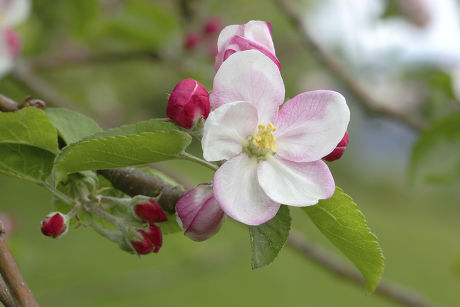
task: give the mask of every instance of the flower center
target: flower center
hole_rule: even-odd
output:
[[[259,125],[256,133],[249,137],[248,142],[247,151],[250,155],[260,157],[265,157],[268,153],[272,153],[276,152],[277,147],[276,146],[276,138],[272,133],[276,131],[276,127],[271,123],[265,125]]]

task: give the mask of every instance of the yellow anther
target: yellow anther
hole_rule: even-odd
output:
[[[258,129],[257,134],[253,135],[252,138],[251,151],[259,155],[263,155],[269,152],[276,152],[276,139],[272,132],[276,131],[276,127],[271,123],[267,125],[258,125]]]

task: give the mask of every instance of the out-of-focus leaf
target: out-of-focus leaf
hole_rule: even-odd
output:
[[[366,291],[371,292],[376,288],[380,280],[383,271],[384,261],[383,254],[376,237],[370,230],[367,224],[364,216],[352,199],[339,188],[337,188],[334,194],[331,198],[319,201],[317,205],[302,208],[309,216],[313,222],[324,235],[359,269],[366,281]]]
[[[276,216],[268,222],[258,226],[249,226],[250,239],[252,248],[252,268],[255,269],[268,265],[275,259],[284,245],[289,234],[291,225],[291,220],[288,207],[283,205],[280,208]]]
[[[460,178],[460,113],[456,113],[438,120],[425,130],[421,134],[413,149],[409,175],[411,182],[422,181],[433,183],[448,183],[457,182]]]

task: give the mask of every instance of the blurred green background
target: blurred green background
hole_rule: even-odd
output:
[[[417,136],[416,132],[391,120],[368,117],[346,89],[340,85],[299,41],[299,35],[274,3],[262,0],[242,1],[185,1],[191,12],[190,18],[183,14],[183,1],[165,1],[69,0],[54,2],[36,0],[29,20],[17,29],[23,37],[23,60],[35,65],[36,73],[54,87],[78,110],[94,118],[105,128],[155,117],[164,117],[167,95],[177,82],[186,77],[196,78],[211,90],[214,68],[210,50],[215,42],[215,37],[209,37],[193,50],[185,50],[182,45],[185,33],[199,31],[207,18],[217,16],[226,24],[242,24],[253,18],[272,22],[274,40],[289,98],[302,91],[323,88],[339,91],[346,96],[352,115],[349,131],[351,140],[344,157],[330,165],[337,184],[352,196],[365,215],[369,225],[379,239],[386,258],[384,278],[414,289],[443,306],[457,306],[460,302],[460,275],[455,266],[460,258],[460,194],[457,186],[408,185],[407,170],[411,147]],[[14,215],[17,228],[7,240],[29,286],[42,306],[319,306],[397,306],[379,295],[365,295],[364,288],[338,278],[285,247],[271,266],[254,271],[250,270],[250,248],[248,230],[229,219],[217,235],[204,243],[195,243],[179,233],[165,236],[161,253],[140,258],[123,252],[115,245],[85,228],[73,229],[59,241],[51,240],[40,233],[39,222],[52,208],[50,194],[31,184],[0,176],[0,211]],[[419,104],[403,108],[429,121],[449,111],[447,104],[456,99],[453,93],[451,76],[438,67],[419,63],[401,68],[396,77],[403,84],[417,84]],[[208,171],[186,162],[171,161],[159,165],[192,186],[212,178]],[[156,51],[162,60],[140,56],[130,60],[106,61],[73,65],[61,60],[90,54],[123,53],[134,51]],[[325,240],[302,211],[294,209],[292,213],[295,228],[340,257],[339,252]],[[21,100],[34,93],[12,75],[0,80],[0,93]],[[296,1],[299,9],[307,14],[317,1]],[[359,78],[366,79],[368,71],[353,67]],[[338,47],[333,51],[347,63],[346,57]],[[393,1],[385,1],[388,9]]]

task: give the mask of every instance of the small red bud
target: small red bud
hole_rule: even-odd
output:
[[[49,236],[54,238],[58,238],[62,236],[67,232],[68,226],[68,220],[66,216],[59,212],[53,212],[48,214],[41,223],[41,230],[44,235]]]
[[[343,138],[339,143],[335,149],[329,154],[323,158],[325,160],[330,162],[334,161],[338,159],[343,155],[346,148],[349,142],[349,135],[347,130]]]
[[[152,243],[154,248],[153,252],[155,253],[159,253],[158,252],[162,246],[163,241],[162,238],[162,233],[159,227],[155,225],[150,225],[149,228],[148,232],[146,233],[148,237]]]
[[[131,241],[131,243],[133,247],[139,255],[143,255],[148,254],[153,251],[153,244],[150,240],[149,237],[146,232],[142,230],[138,230],[142,237],[142,241]]]
[[[190,50],[196,48],[201,41],[201,37],[200,35],[196,33],[190,32],[185,35],[184,42],[184,48]]]
[[[178,125],[188,129],[192,128],[195,122],[202,117],[206,119],[210,111],[209,95],[205,87],[197,81],[193,79],[184,79],[177,84],[173,90],[169,98],[166,113],[169,118]]]
[[[210,17],[205,23],[203,29],[204,34],[208,35],[216,33],[222,28],[222,24],[221,20],[217,17]]]
[[[160,205],[153,199],[149,199],[148,203],[144,203],[136,204],[134,210],[137,216],[138,216],[144,220],[152,224],[154,223],[167,221],[167,219],[166,215]]]
[[[132,241],[131,243],[133,247],[139,255],[143,255],[151,253],[152,251],[156,253],[159,251],[162,245],[162,234],[160,228],[155,225],[150,225],[148,231],[142,230],[138,230],[142,237],[142,241]]]

